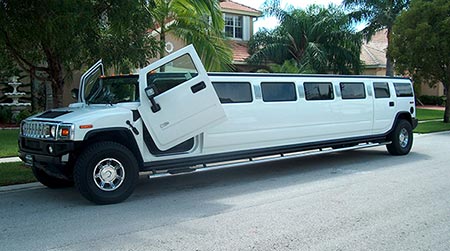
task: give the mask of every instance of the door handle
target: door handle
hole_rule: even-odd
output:
[[[196,93],[206,88],[206,85],[203,81],[199,83],[192,86],[191,85],[191,89],[192,93]]]
[[[392,107],[396,104],[392,101],[390,103],[389,101],[389,106]]]

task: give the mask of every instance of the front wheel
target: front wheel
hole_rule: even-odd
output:
[[[389,153],[393,155],[405,155],[409,153],[412,147],[413,141],[413,136],[412,127],[410,123],[408,121],[404,120],[400,120],[397,124],[392,133],[391,136],[392,143],[387,145],[386,146]]]
[[[74,178],[75,184],[80,193],[87,199],[98,204],[111,204],[120,202],[128,198],[132,193],[139,179],[138,166],[136,159],[131,151],[123,145],[113,142],[99,142],[88,147],[79,157],[74,168]]]

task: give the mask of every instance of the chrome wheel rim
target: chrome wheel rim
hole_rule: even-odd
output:
[[[401,147],[403,148],[407,147],[407,146],[409,142],[409,135],[408,131],[404,128],[403,127],[400,131],[399,138],[399,142]]]
[[[122,184],[124,180],[125,176],[125,171],[123,166],[121,162],[113,158],[107,158],[98,162],[94,169],[93,174],[93,178],[94,182],[98,188],[104,191],[113,191],[119,188]]]

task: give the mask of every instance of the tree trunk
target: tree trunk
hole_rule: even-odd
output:
[[[51,108],[59,107],[63,107],[63,95],[64,83],[63,66],[60,58],[58,54],[54,52],[52,48],[43,45],[43,49],[46,56],[48,71],[49,78],[51,79],[51,87],[53,94],[53,105]]]
[[[444,115],[444,123],[449,123],[450,121],[450,92],[448,90],[448,85],[447,87],[446,99],[446,103]]]
[[[166,39],[165,28],[163,23],[161,26],[160,40],[161,44],[160,43],[159,54],[161,60],[165,55],[165,51]]]
[[[54,103],[56,108],[61,107],[63,107],[63,95],[64,85],[64,81],[61,76],[61,78],[58,82],[53,85]]]
[[[446,93],[446,102],[444,116],[444,123],[449,123],[450,121],[450,84],[450,70],[447,71],[449,76],[448,76],[447,80],[443,80],[443,84],[445,88],[444,89]]]
[[[34,68],[31,68],[30,71],[29,78],[30,76],[30,81],[31,99],[31,108],[33,112],[36,111],[37,111],[37,99],[36,95],[37,91],[36,84],[35,72]]]
[[[393,64],[393,60],[389,52],[389,50],[387,50],[386,53],[386,76],[392,76],[394,75]],[[388,48],[390,47],[391,41],[392,27],[388,27],[387,30],[387,34]]]
[[[45,110],[48,110],[53,108],[54,106],[53,92],[52,85],[50,82],[45,82]]]

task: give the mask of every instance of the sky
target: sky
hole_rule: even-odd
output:
[[[343,0],[281,0],[281,7],[284,8],[288,6],[292,6],[298,8],[304,8],[312,4],[322,5],[326,7],[330,4],[340,5]],[[273,16],[268,18],[259,18],[254,24],[255,32],[262,28],[262,27],[270,29],[275,27],[278,24],[276,19]],[[264,1],[265,0],[232,0],[235,2],[240,3],[253,8],[261,10],[261,7]]]

